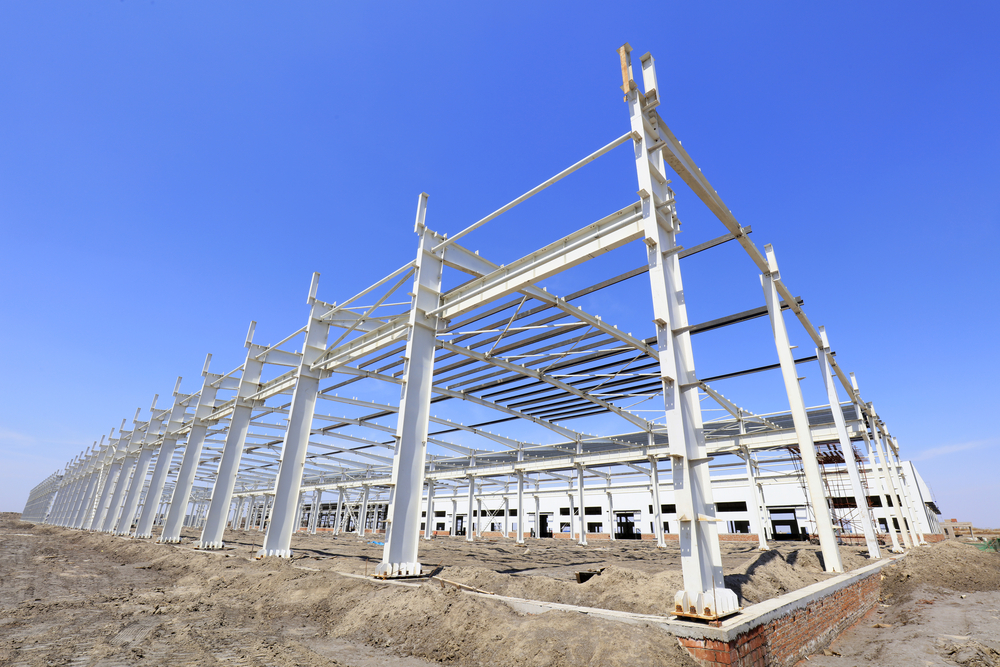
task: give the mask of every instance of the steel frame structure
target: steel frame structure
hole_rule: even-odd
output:
[[[178,378],[169,407],[158,408],[155,397],[146,422],[136,413],[130,431],[122,425],[31,491],[24,519],[150,539],[154,524],[162,524],[161,542],[177,542],[192,502],[192,489],[204,488],[208,499],[199,548],[221,548],[227,525],[268,525],[260,556],[291,556],[291,535],[300,528],[304,494],[337,493],[336,531],[341,531],[349,504],[364,518],[373,493],[388,498],[381,576],[418,575],[421,509],[427,507],[425,539],[433,537],[430,499],[450,498],[473,516],[475,498],[499,498],[526,514],[524,496],[548,493],[568,494],[579,510],[580,543],[586,543],[584,495],[646,485],[660,509],[660,489],[671,489],[679,518],[684,588],[675,598],[676,613],[713,619],[737,611],[737,596],[724,587],[711,472],[745,469],[761,548],[766,548],[759,485],[795,474],[784,448],[798,446],[827,570],[843,570],[813,442],[835,442],[843,453],[858,508],[866,508],[869,493],[904,498],[893,505],[903,530],[899,538],[890,530],[894,549],[922,543],[902,475],[898,443],[852,379],[840,367],[823,328],[814,326],[780,274],[772,246],[758,248],[660,116],[661,97],[652,56],[641,57],[642,91],[633,77],[631,50],[627,44],[619,50],[630,128],[612,142],[449,238],[427,225],[428,195],[419,195],[414,230],[418,239],[416,258],[341,303],[320,301],[318,273],[309,285],[306,324],[272,346],[254,343],[254,323],[250,323],[244,364],[222,375],[210,372],[207,356],[198,392],[182,395]],[[634,154],[639,199],[513,262],[496,263],[457,243],[470,233],[621,145]],[[681,278],[682,259],[734,241],[741,246],[760,274],[764,306],[707,322],[689,323]],[[691,336],[768,316],[779,363],[705,379],[696,376]],[[638,338],[573,303],[583,297],[619,285],[634,285],[647,275],[656,335]],[[732,377],[780,368],[791,410],[779,415],[756,415],[720,394],[713,385]],[[681,225],[667,170],[677,174],[723,225],[725,234],[687,249],[677,243]],[[562,296],[547,290],[546,280],[573,273],[595,257],[640,245],[645,264]],[[806,410],[796,367],[816,360],[830,404]],[[795,359],[788,338],[785,311],[789,310],[816,347],[815,357]],[[615,416],[622,434],[594,436],[571,427],[573,420],[596,415]],[[875,490],[863,488],[851,442],[864,442],[875,473]],[[440,404],[461,404],[474,419],[471,424],[431,413]],[[880,557],[870,514],[859,511],[870,554]],[[703,402],[718,404],[725,417],[704,422]],[[635,408],[657,404],[657,418]],[[517,542],[524,542],[525,522],[518,520]],[[398,403],[388,398],[387,386],[400,393]]]

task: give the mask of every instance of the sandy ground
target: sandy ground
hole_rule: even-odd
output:
[[[524,617],[501,603],[434,584],[392,585],[364,579],[381,558],[381,546],[353,536],[300,536],[293,539],[294,559],[253,561],[262,536],[259,532],[226,532],[227,550],[211,552],[17,522],[16,515],[0,515],[0,665],[73,665],[83,667],[130,665],[323,665],[416,667],[439,663],[466,665],[694,665],[672,636],[657,627],[621,624],[562,611]],[[467,545],[464,540],[443,538],[421,545],[421,560],[442,577],[493,592],[527,598],[657,614],[666,612],[680,581],[678,548],[659,550],[649,542],[621,542],[580,547],[568,540],[530,540],[525,548],[505,539]],[[752,545],[723,543],[727,585],[738,592],[746,605],[824,579],[817,548],[796,542],[762,554]],[[858,549],[842,549],[848,569],[868,563]],[[577,585],[575,572],[604,568],[603,574]],[[913,597],[904,577],[893,595]],[[896,605],[882,609],[888,623],[896,623]],[[944,610],[943,599],[922,607]]]
[[[890,667],[921,667],[929,665],[962,665],[966,667],[1000,667],[1000,553],[979,551],[974,545],[957,541],[948,541],[912,551],[902,562],[887,568],[883,582],[881,604],[864,619],[833,642],[825,651],[798,664],[834,667],[869,666]]]

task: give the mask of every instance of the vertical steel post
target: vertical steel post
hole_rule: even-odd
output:
[[[427,505],[425,526],[424,535],[424,539],[428,540],[432,539],[434,535],[433,526],[433,506],[435,487],[433,480],[426,480],[427,492]]]
[[[192,396],[181,396],[178,392],[181,378],[177,378],[178,386],[174,391],[174,404],[170,411],[159,452],[156,457],[156,464],[153,468],[153,475],[149,481],[149,489],[146,493],[146,500],[139,515],[139,521],[135,529],[135,536],[139,538],[148,538],[153,536],[153,524],[160,507],[160,500],[163,495],[163,487],[167,480],[167,475],[170,471],[170,466],[173,461],[180,429],[184,426],[184,415]]]
[[[763,518],[765,509],[761,496],[761,491],[755,476],[750,452],[745,446],[742,447],[748,482],[750,515],[752,528],[758,535],[758,549],[766,552],[769,548],[766,538]],[[741,419],[740,424],[742,434],[743,428],[743,423]]]
[[[570,529],[569,531],[571,540],[576,538],[576,522],[573,517],[577,516],[574,499],[572,491],[572,481],[570,487],[567,491],[567,493],[569,504],[569,514],[568,521]]]
[[[667,172],[662,150],[658,116],[652,110],[666,99],[658,89],[654,61],[648,54],[641,58],[645,94],[641,93],[632,78],[631,46],[625,45],[619,49],[623,76],[623,86],[635,142],[633,148],[644,222],[646,247],[667,427],[669,439],[675,500],[678,512],[679,533],[684,589],[675,595],[675,610],[711,616],[725,615],[739,610],[736,593],[725,589],[699,397],[681,276],[676,235],[680,230],[672,191],[663,175]],[[662,540],[662,524],[657,531],[659,544]]]
[[[334,525],[334,536],[339,535],[342,529],[343,521],[344,509],[345,491],[344,487],[339,487],[338,500]]]
[[[362,491],[358,517],[357,535],[363,538],[367,527],[367,521],[368,507],[370,492],[370,485],[365,484]]]
[[[587,546],[586,527],[585,505],[584,490],[584,466],[581,464],[577,464],[577,486],[579,509],[579,518],[578,522],[580,534],[579,533],[578,544],[583,546]]]
[[[534,514],[535,534],[536,538],[542,537],[541,533],[540,512],[540,498],[537,492],[534,496]],[[536,493],[537,491],[537,482],[536,484]]]
[[[104,481],[109,451],[113,453],[114,447],[113,435],[115,430],[113,427],[111,433],[108,437],[108,441],[95,456],[91,474],[92,483],[87,493],[82,513],[75,527],[84,530],[88,530],[95,514],[97,503]]]
[[[107,512],[100,530],[107,533],[112,532],[117,522],[125,492],[128,488],[137,455],[133,451],[133,446],[141,443],[143,438],[146,424],[140,425],[137,418],[141,411],[141,407],[137,411],[133,421],[134,425],[124,451],[123,459],[120,467],[112,496],[108,506]]]
[[[89,474],[87,475],[86,486],[72,523],[71,527],[78,529],[81,528],[93,506],[93,499],[95,490],[97,485],[100,480],[100,457],[103,451],[95,451],[90,460],[88,466]]]
[[[309,534],[314,535],[316,534],[319,521],[319,515],[321,510],[323,490],[321,489],[314,489],[313,498],[311,503],[312,507],[309,526]]]
[[[824,345],[822,349],[816,349],[822,379],[823,379],[845,461],[845,464],[862,525],[869,554],[873,560],[881,557],[867,501],[867,496],[862,484],[851,441],[847,432],[845,420],[834,380],[829,356],[831,352],[825,328],[821,326],[819,332]]]
[[[82,527],[87,530],[98,530],[103,526],[110,494],[115,485],[120,465],[116,460],[116,454],[126,448],[130,433],[123,431],[125,420],[123,419],[119,433],[119,437],[113,442],[109,441],[109,447],[102,459],[103,465],[107,467],[107,472],[95,493],[98,500],[92,517]]]
[[[607,516],[607,529],[609,536],[609,540],[615,541],[615,529],[616,531],[614,508],[613,495],[610,489],[606,491],[608,507]]]
[[[202,372],[203,382],[189,431],[181,464],[174,485],[162,530],[158,541],[162,543],[179,543],[194,482],[209,424],[208,418],[214,410],[216,395],[223,381],[223,376],[208,372],[212,354],[208,354]]]
[[[908,535],[913,545],[918,546],[926,543],[918,529],[912,513],[912,505],[909,493],[901,474],[900,464],[893,448],[894,443],[883,423],[879,422],[879,427],[882,434],[886,452],[886,459],[893,478],[893,482],[897,487],[903,514],[907,521],[907,526],[901,526],[905,529],[908,525]]]
[[[451,503],[452,501],[452,509],[450,526],[449,531],[449,536],[455,537],[457,533],[456,523],[457,515],[457,499],[453,497]],[[455,491],[453,488],[453,494]]]
[[[656,540],[658,548],[665,548],[666,546],[662,522],[662,507],[660,493],[660,488],[657,457],[651,455],[648,459],[650,464],[650,480],[651,498],[653,506],[653,530]]]
[[[181,399],[177,391],[182,378],[178,377],[174,393],[174,402],[171,409],[155,413],[155,403],[151,410],[152,415],[143,440],[140,453],[124,507],[122,516],[118,524],[116,533],[123,536],[132,534],[132,524],[136,516],[140,495],[144,489],[149,467],[153,456],[157,451],[156,442],[159,437],[164,421],[168,421],[170,416],[177,410]],[[151,524],[152,513],[156,507],[155,503],[151,503],[151,493],[147,491],[143,509],[150,508],[149,516]],[[169,452],[172,457],[172,445]],[[161,447],[159,457],[163,453]],[[138,523],[136,527],[138,535]]]
[[[253,344],[249,335],[246,344],[248,351],[243,367],[231,417],[201,538],[196,547],[203,549],[223,549],[223,537],[245,443],[253,410],[260,402],[248,398],[258,391],[263,362],[257,358],[266,351],[266,347]]]
[[[301,527],[294,524],[298,499],[322,372],[312,369],[313,365],[325,351],[330,324],[322,319],[323,315],[331,310],[331,305],[316,299],[319,274],[314,272],[307,301],[310,310],[300,362],[296,374],[296,379],[275,487],[275,499],[271,522],[263,545],[257,555],[266,556],[291,557],[291,535]]]
[[[904,548],[910,548],[915,545],[911,541],[901,506],[901,497],[891,470],[886,453],[883,448],[878,425],[876,413],[871,409],[869,417],[873,445],[879,459],[879,464],[884,474],[887,495],[892,508],[891,514],[888,507],[886,509],[887,521],[890,533],[895,534],[895,529],[892,525],[892,515],[894,514],[899,527],[900,540]]]
[[[443,264],[441,256],[433,254],[433,247],[445,239],[425,227],[427,195],[423,192],[419,197],[415,227],[420,239],[415,265],[414,292],[409,317],[409,331],[403,377],[402,394],[397,419],[396,450],[393,459],[385,544],[382,561],[378,567],[378,574],[420,574],[418,555],[420,512],[425,468],[427,439],[438,317],[425,314],[440,305]]]
[[[81,467],[83,463],[83,455],[78,455],[67,466],[66,471],[59,490],[53,510],[53,517],[49,524],[57,526],[63,526],[67,523],[67,519],[74,506],[76,496],[78,492],[78,481]]]
[[[916,519],[913,500],[904,475],[902,461],[898,454],[898,444],[895,438],[889,435],[887,431],[884,431],[887,452],[890,465],[896,476],[902,496],[904,512],[908,520],[911,539],[916,546],[927,546],[923,534]]]
[[[516,544],[524,544],[524,538],[527,519],[527,515],[524,505],[524,470],[517,470],[517,476],[518,480],[517,485],[517,508],[518,516],[516,536]]]
[[[890,454],[893,457],[898,470],[901,486],[907,499],[907,506],[911,519],[911,526],[914,537],[919,545],[923,546],[927,545],[923,531],[921,529],[921,525],[917,520],[917,512],[920,511],[926,518],[926,513],[922,510],[920,505],[914,498],[906,479],[905,469],[899,456],[899,448],[897,438],[891,437],[893,448]]]
[[[780,276],[772,246],[766,245],[765,250],[770,271],[760,276],[784,383],[789,402],[802,460],[809,498],[814,514],[824,562],[824,569],[829,572],[843,572],[843,566],[824,489],[818,461],[790,343],[784,321],[779,297],[774,283]]]

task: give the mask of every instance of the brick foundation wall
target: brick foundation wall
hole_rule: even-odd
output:
[[[744,667],[789,666],[825,646],[843,631],[861,619],[878,602],[881,572],[876,571],[870,575],[776,618],[756,626],[728,641],[678,637],[680,643],[705,667],[721,665]]]

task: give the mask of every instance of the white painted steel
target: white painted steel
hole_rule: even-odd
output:
[[[239,386],[227,433],[205,522],[198,548],[207,549],[220,549],[224,547],[223,538],[236,480],[253,409],[259,407],[259,403],[248,398],[257,390],[261,375],[263,363],[256,358],[268,348],[256,345],[251,342],[247,344],[248,351],[239,382]]]
[[[317,528],[322,506],[322,501],[323,489],[315,489],[311,503],[311,508],[309,527],[309,534],[314,535],[317,533]]]
[[[428,479],[425,483],[426,485],[426,505],[427,507],[424,525],[424,540],[431,540],[434,536],[434,528],[433,530],[434,514],[433,507],[434,499],[435,485],[433,480]]]
[[[224,376],[207,372],[212,355],[208,355],[204,366],[202,387],[198,395],[198,402],[193,416],[189,423],[189,429],[182,461],[175,480],[174,488],[167,511],[167,515],[158,541],[162,543],[179,543],[193,485],[209,425],[208,417],[213,412],[218,389]]]
[[[524,504],[524,470],[517,470],[517,508],[518,516],[516,536],[516,543],[524,545],[527,520],[527,515]]]
[[[653,509],[653,533],[656,539],[658,549],[667,547],[663,530],[662,507],[660,493],[660,484],[657,459],[653,455],[648,459],[650,466],[650,480],[651,502]]]
[[[466,530],[466,542],[474,542],[473,518],[475,499],[475,479],[472,475],[468,475],[468,499],[465,532]]]
[[[306,330],[303,350],[297,371],[296,381],[275,486],[275,504],[270,525],[263,545],[257,555],[266,556],[291,557],[291,536],[298,528],[295,518],[318,392],[321,373],[310,368],[324,351],[330,324],[320,319],[332,306],[309,296],[310,315]],[[317,287],[319,274],[314,274],[310,294],[314,295]]]
[[[146,484],[146,479],[153,456],[157,450],[156,446],[163,423],[170,416],[171,410],[155,411],[155,404],[151,410],[151,419],[147,426],[145,431],[135,469],[123,508],[122,514],[116,529],[116,534],[123,536],[132,535],[132,525],[136,517],[140,495],[144,491]],[[175,395],[175,406],[179,398]]]
[[[702,416],[682,283],[676,238],[680,223],[676,215],[673,193],[661,176],[665,172],[664,151],[652,151],[654,141],[661,141],[657,118],[647,99],[660,99],[653,58],[647,56],[642,59],[644,94],[640,93],[631,78],[630,46],[620,49],[626,95],[634,143],[634,156],[642,209],[642,219],[656,331],[675,498],[677,508],[684,589],[674,597],[685,613],[691,608],[690,602],[708,594],[718,601],[717,608],[721,615],[738,609],[736,594],[725,588],[705,442],[702,427]],[[658,527],[658,545],[662,539],[662,525]]]
[[[765,534],[766,506],[761,496],[761,490],[754,472],[754,464],[750,450],[744,447],[743,452],[747,476],[748,496],[748,504],[752,528],[758,537],[758,549],[766,552],[769,548]],[[741,420],[741,431],[743,425]]]
[[[899,527],[900,540],[904,548],[911,548],[915,545],[909,534],[900,501],[901,497],[896,478],[892,473],[892,466],[889,465],[887,456],[883,444],[878,426],[872,417],[872,443],[879,460],[879,464],[883,471],[886,484],[886,490],[892,510]],[[890,533],[896,533],[891,520],[888,520]]]
[[[414,281],[414,293],[409,322],[409,337],[406,345],[403,389],[397,420],[396,449],[393,460],[383,559],[378,567],[379,574],[387,574],[397,567],[419,574],[418,552],[421,499],[424,480],[429,415],[438,318],[426,314],[439,306],[443,266],[440,257],[430,252],[435,244],[444,239],[424,226],[428,196],[422,193],[418,201],[416,224],[420,237]]]
[[[810,501],[813,511],[826,572],[843,572],[843,566],[830,514],[804,402],[777,291],[773,282],[779,277],[777,264],[771,246],[765,246],[770,271],[760,276],[784,383],[794,424]]]
[[[867,494],[862,484],[852,445],[848,435],[845,420],[830,367],[829,357],[832,353],[828,345],[823,348],[817,348],[817,358],[835,423],[847,471],[869,554],[870,558],[877,559],[881,556],[867,500]],[[826,341],[826,333],[824,328],[820,326],[819,331],[822,338]]]

